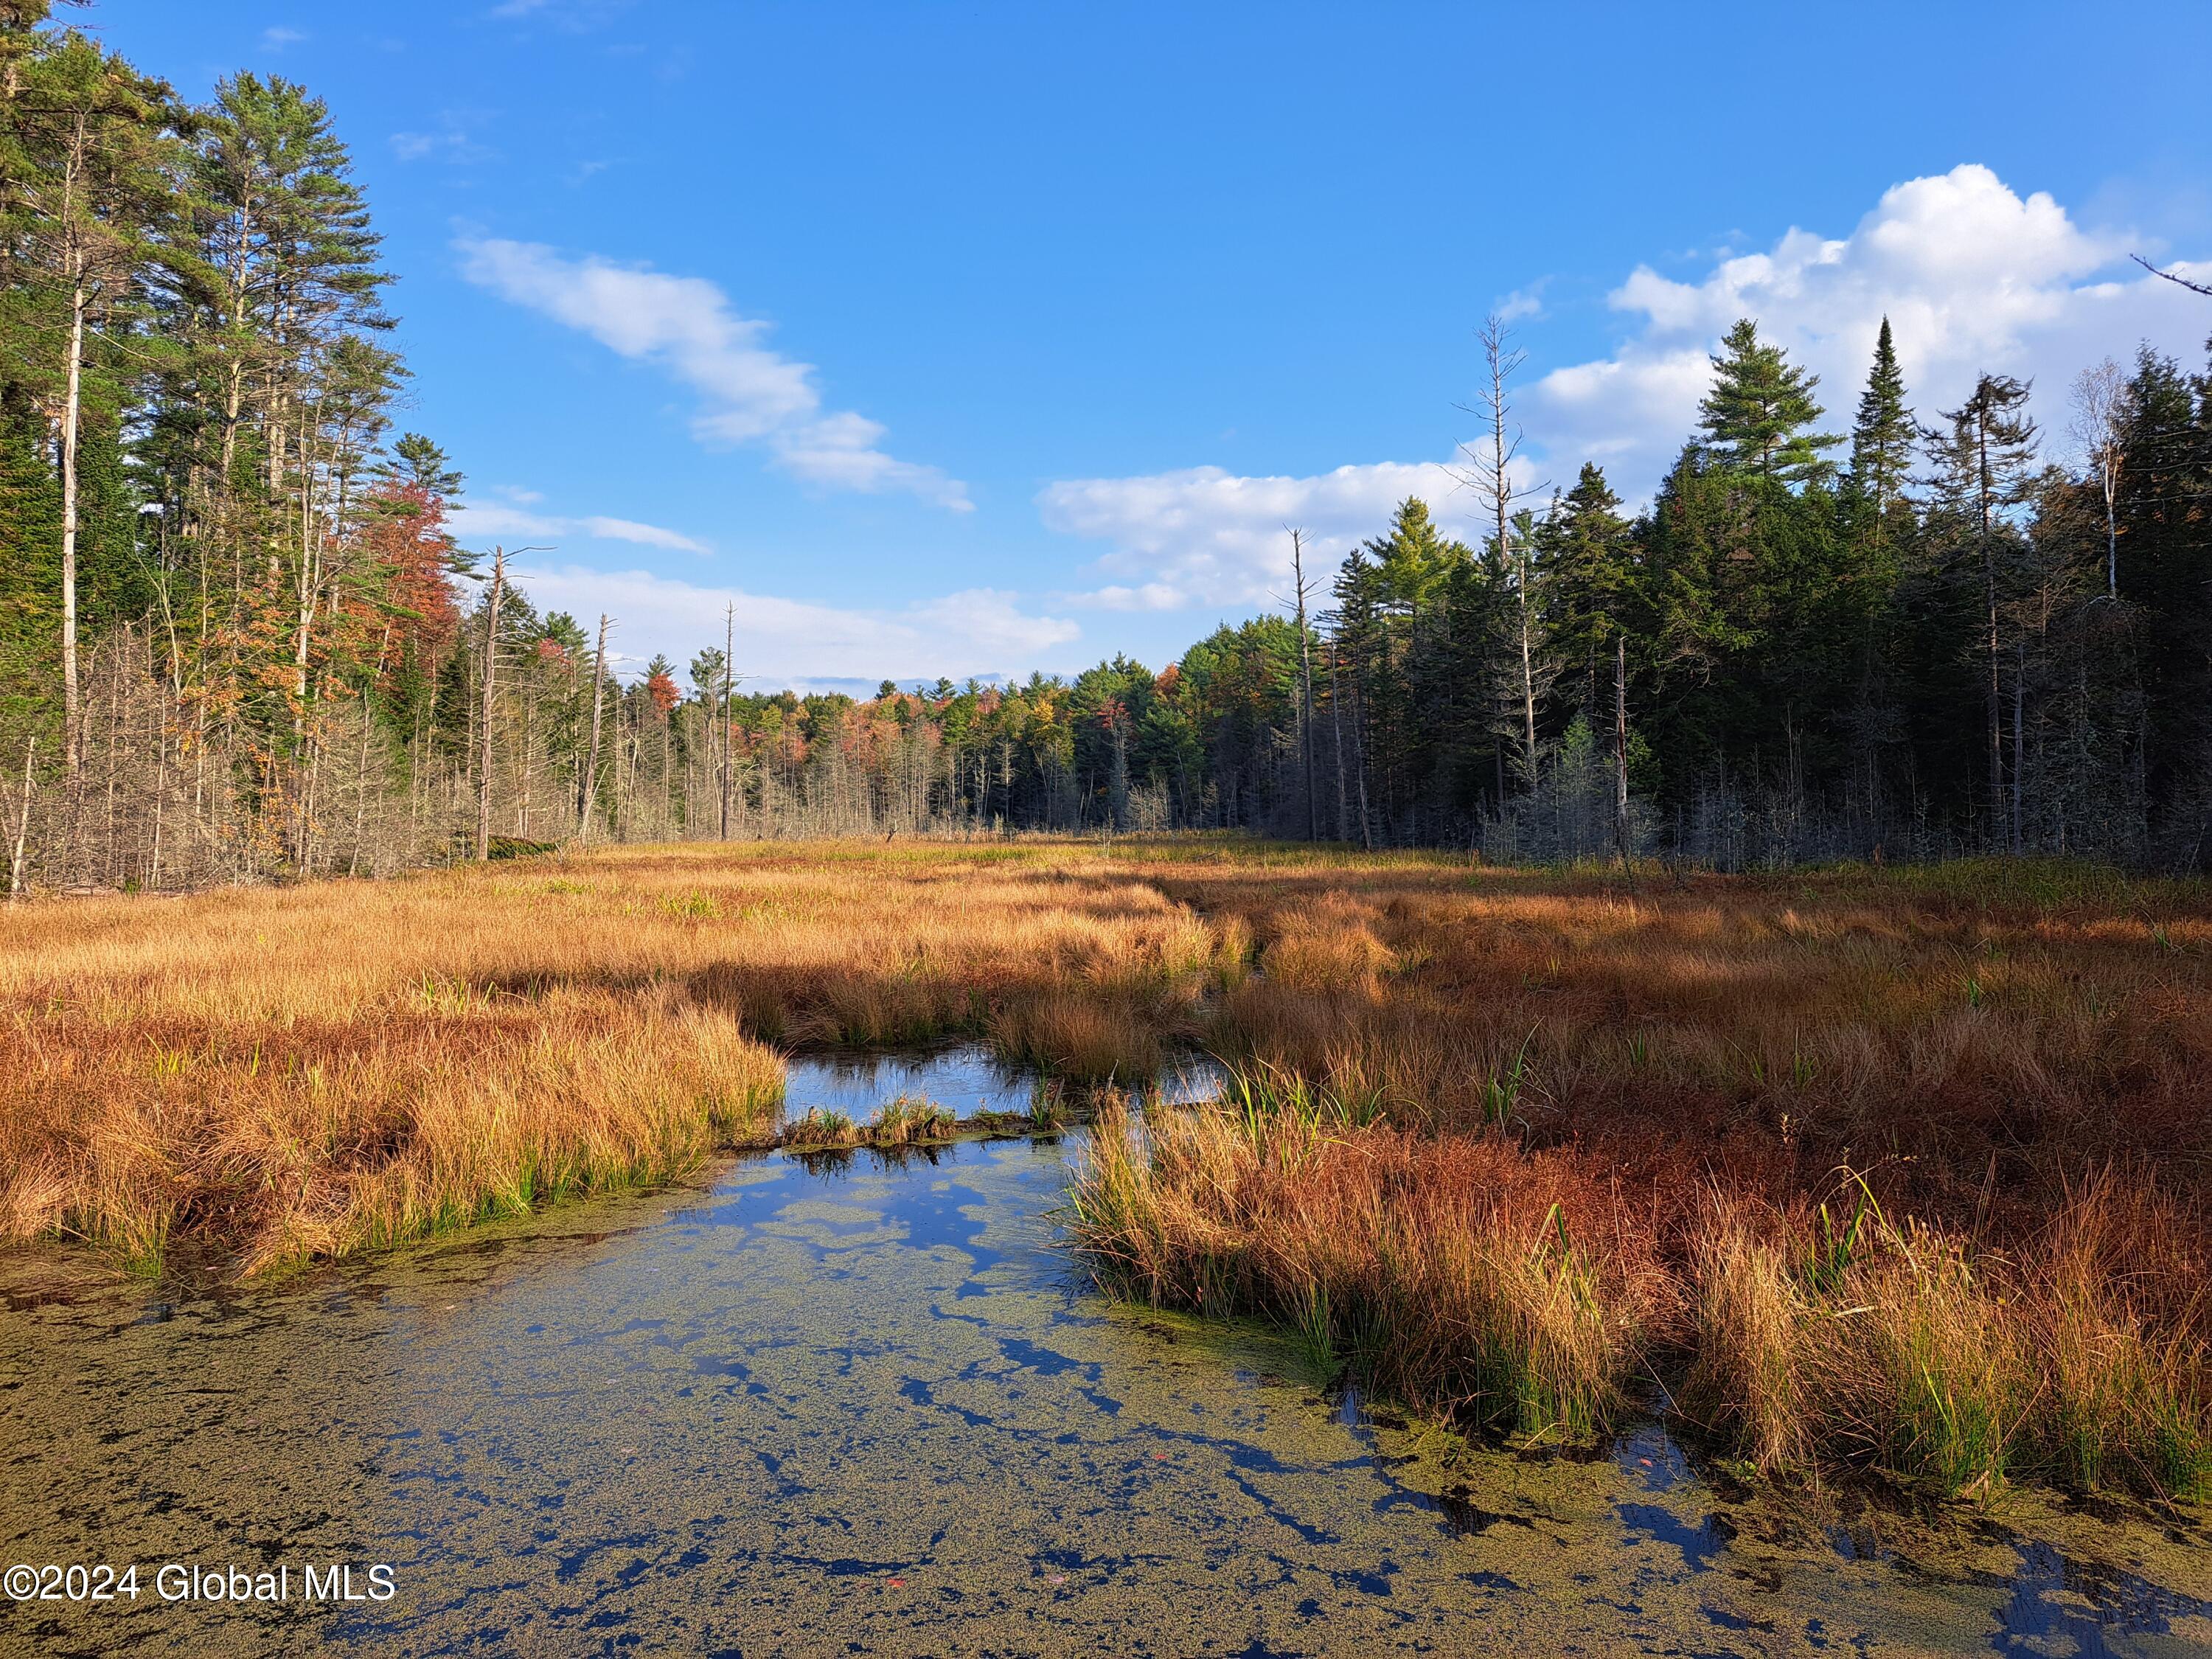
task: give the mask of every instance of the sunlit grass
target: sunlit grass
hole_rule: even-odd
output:
[[[1854,868],[1744,878],[1474,867],[1446,854],[1384,854],[1197,837],[974,844],[865,842],[619,849],[369,884],[27,904],[0,915],[0,1238],[78,1237],[147,1270],[185,1249],[245,1273],[354,1250],[683,1171],[732,1146],[895,1146],[1077,1121],[1200,1048],[1228,1068],[1220,1103],[1108,1115],[1073,1194],[1073,1236],[1104,1284],[1127,1296],[1279,1322],[1315,1364],[1487,1432],[1522,1440],[1585,1439],[1650,1405],[1778,1479],[1854,1465],[1972,1496],[2020,1477],[2179,1495],[2212,1480],[2207,1313],[2212,1245],[2201,1171],[2212,1164],[2212,902],[2203,884],[2142,881],[2075,866],[1988,862],[1920,872]],[[813,1046],[933,1042],[978,1040],[1036,1076],[1031,1109],[955,1123],[933,1102],[897,1101],[866,1121],[821,1112],[782,1123],[781,1052]]]

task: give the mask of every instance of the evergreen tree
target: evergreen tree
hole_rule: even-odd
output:
[[[446,452],[428,436],[412,432],[404,434],[392,445],[389,457],[377,465],[372,475],[404,491],[414,492],[450,504],[460,499],[464,484],[464,475],[453,467]]]
[[[1877,524],[1902,494],[1909,473],[1917,428],[1906,404],[1904,382],[1894,349],[1889,319],[1881,320],[1868,382],[1858,405],[1850,444],[1850,480],[1856,492],[1871,508]]]
[[[1379,601],[1398,614],[1409,617],[1433,602],[1451,563],[1466,556],[1466,549],[1444,538],[1437,529],[1425,501],[1410,496],[1399,504],[1388,534],[1364,543],[1363,550],[1374,562]]]
[[[154,274],[155,237],[170,206],[171,94],[86,36],[72,29],[9,54],[8,120],[0,129],[0,239],[7,247],[10,318],[8,373],[21,379],[58,434],[59,639],[66,764],[73,774],[82,761],[79,581],[82,521],[83,453],[88,424],[120,423],[121,392],[106,373],[120,367],[112,347],[132,328]]]
[[[1808,431],[1825,413],[1811,395],[1819,379],[1789,363],[1782,349],[1759,341],[1754,321],[1743,318],[1725,336],[1723,352],[1711,357],[1716,382],[1700,405],[1701,428],[1707,448],[1730,465],[1795,485],[1821,477],[1832,469],[1818,453],[1841,442],[1838,437]]]
[[[1936,459],[1939,514],[1954,544],[1969,551],[1980,575],[1982,621],[1977,652],[1983,657],[1984,706],[1984,740],[1988,789],[1985,805],[1992,835],[2005,817],[2006,783],[2002,683],[2006,653],[2002,620],[2023,543],[2008,514],[2027,500],[2035,481],[2033,464],[2039,429],[2025,410],[2030,387],[2011,376],[1983,374],[1966,403],[1942,416],[1949,425],[1925,434]]]
[[[2201,869],[2212,860],[2212,370],[2191,377],[2172,361],[2145,347],[2139,351],[2127,391],[2122,439],[2126,453],[2118,503],[2118,588],[2137,613],[2148,727],[2142,756],[2146,793],[2154,814],[2154,850],[2162,866],[2179,870]]]
[[[1601,683],[1609,685],[1614,637],[1635,623],[1637,552],[1628,522],[1620,514],[1620,503],[1597,465],[1585,462],[1572,489],[1561,498],[1538,532],[1542,560],[1550,573],[1549,629],[1556,652],[1572,677],[1580,711],[1596,725],[1610,696],[1601,692]]]

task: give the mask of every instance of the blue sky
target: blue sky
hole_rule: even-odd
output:
[[[2074,374],[2145,338],[2197,362],[2212,307],[2128,264],[2129,251],[2212,265],[2212,129],[2202,118],[2212,9],[2198,4],[1781,8],[728,4],[695,0],[380,0],[375,4],[102,0],[80,20],[192,96],[241,67],[297,78],[328,100],[384,231],[416,400],[403,422],[438,439],[469,477],[468,539],[554,545],[525,562],[541,605],[617,617],[622,649],[688,657],[737,603],[740,665],[775,684],[1073,669],[1121,649],[1154,665],[1287,589],[1285,521],[1308,527],[1328,563],[1415,491],[1456,527],[1474,513],[1444,468],[1472,428],[1475,325],[1502,307],[1519,329],[1532,483],[1600,459],[1632,500],[1645,493],[1686,429],[1709,347],[1737,314],[1752,314],[1822,374],[1834,426],[1855,398],[1877,317],[1892,315],[1917,403],[1930,413],[1985,368],[2032,375],[2057,453]]]

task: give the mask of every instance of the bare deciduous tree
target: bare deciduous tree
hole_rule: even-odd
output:
[[[2074,385],[2075,418],[2071,429],[2099,489],[2106,515],[2107,599],[2117,599],[2117,507],[2125,451],[2124,425],[2126,409],[2127,378],[2118,364],[2109,357],[2080,373]]]
[[[1526,353],[1512,345],[1512,331],[1503,317],[1494,312],[1485,318],[1477,336],[1484,356],[1484,376],[1473,410],[1485,423],[1484,437],[1461,447],[1469,466],[1460,477],[1484,502],[1492,522],[1494,557],[1514,601],[1514,648],[1518,659],[1519,759],[1523,788],[1534,789],[1538,767],[1536,712],[1540,692],[1538,659],[1542,622],[1534,599],[1529,540],[1516,528],[1514,502],[1541,490],[1541,485],[1522,489],[1513,477],[1523,435],[1512,421],[1509,387],[1511,378],[1526,362]]]

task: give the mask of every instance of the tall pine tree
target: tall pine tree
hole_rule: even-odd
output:
[[[1795,485],[1825,477],[1832,468],[1818,453],[1842,441],[1838,437],[1808,431],[1826,412],[1812,396],[1819,379],[1789,363],[1782,348],[1760,341],[1753,320],[1743,318],[1725,336],[1723,352],[1712,356],[1716,384],[1700,404],[1700,423],[1707,449],[1732,466]]]
[[[1905,401],[1905,391],[1894,347],[1889,319],[1885,316],[1881,320],[1868,382],[1859,403],[1851,438],[1850,479],[1856,492],[1871,507],[1877,523],[1901,495],[1909,474],[1917,427]]]

